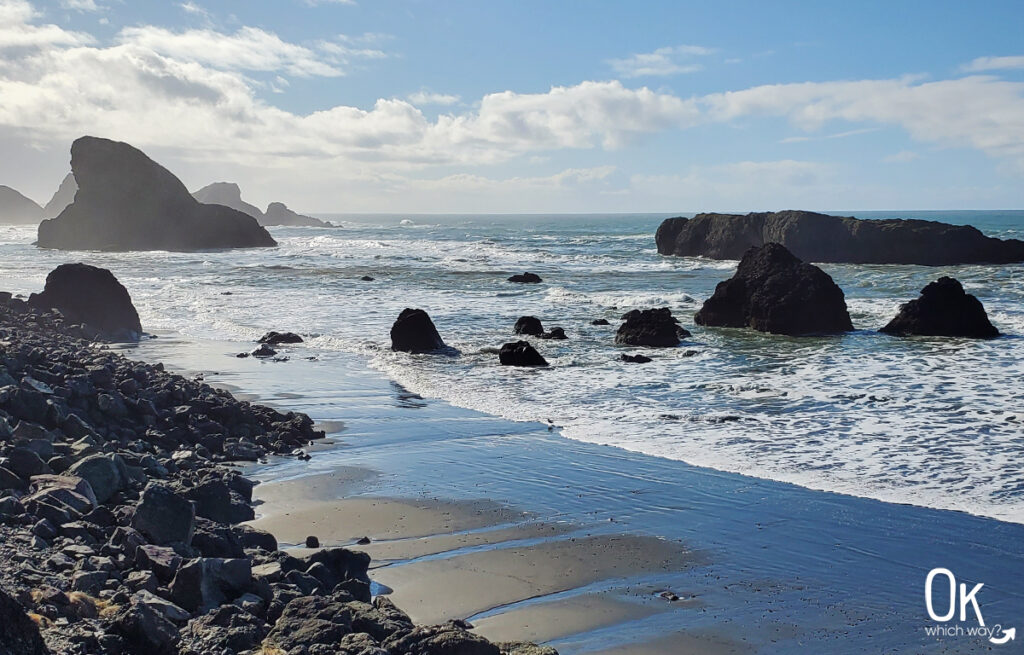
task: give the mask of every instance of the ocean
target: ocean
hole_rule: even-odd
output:
[[[466,216],[417,215],[321,216],[341,223],[341,229],[271,228],[279,249],[192,253],[115,253],[38,251],[33,245],[35,228],[0,226],[0,288],[21,294],[41,289],[46,273],[61,262],[82,261],[111,269],[131,293],[146,330],[177,333],[190,338],[236,342],[240,352],[267,330],[292,330],[311,337],[287,362],[265,362],[263,366],[301,368],[306,354],[318,356],[320,367],[349,367],[353,353],[410,392],[507,419],[554,424],[564,437],[724,471],[890,502],[961,511],[1024,524],[1024,394],[1019,383],[1024,373],[1024,265],[935,267],[825,264],[821,267],[843,288],[856,331],[839,337],[791,338],[733,329],[703,329],[691,318],[719,281],[730,278],[737,262],[659,256],[652,235],[665,214],[638,215]],[[993,341],[889,337],[876,331],[926,284],[942,275],[952,275],[982,301],[1003,336]],[[674,349],[624,348],[613,343],[619,317],[629,309],[667,306],[694,335]],[[404,307],[424,308],[459,356],[411,355],[389,351],[389,327]],[[520,315],[536,315],[547,327],[562,326],[570,339],[534,343],[553,366],[542,370],[499,367],[495,349],[517,338],[511,328]],[[992,236],[1024,238],[1024,212],[902,212],[855,212],[862,218],[905,217],[974,225]],[[527,270],[544,277],[540,285],[509,284],[505,277]],[[646,354],[655,360],[642,366],[618,361],[623,352]],[[597,318],[608,319],[610,326],[590,325]]]

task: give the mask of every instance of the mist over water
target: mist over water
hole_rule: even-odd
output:
[[[663,257],[655,252],[653,234],[663,215],[609,216],[393,216],[340,217],[343,229],[275,228],[278,249],[200,253],[65,253],[35,249],[33,228],[0,226],[0,274],[4,289],[22,293],[40,289],[47,272],[60,263],[79,260],[108,268],[130,289],[146,330],[176,330],[192,337],[250,341],[271,328],[315,335],[306,348],[330,366],[332,351],[354,352],[414,392],[511,419],[554,422],[568,438],[611,445],[724,470],[890,501],[959,510],[1024,523],[1024,389],[1024,265],[947,267],[822,265],[844,290],[856,331],[840,337],[800,339],[692,325],[692,315],[718,282],[731,276],[735,262]],[[956,277],[983,302],[993,323],[1006,335],[994,341],[891,337],[874,332],[927,283],[944,274]],[[622,348],[612,343],[619,316],[630,309],[668,305],[694,335],[676,349]],[[404,306],[427,309],[446,342],[461,351],[460,357],[413,356],[388,350],[390,325]],[[499,367],[494,349],[515,338],[511,328],[520,315],[537,315],[547,327],[565,327],[569,341],[534,341],[552,368],[532,370]],[[975,225],[992,236],[1024,238],[1024,212],[857,212],[859,218],[916,217]],[[541,274],[543,285],[515,285],[504,278],[523,270]],[[623,352],[648,354],[655,361],[641,366],[617,361]],[[302,367],[300,349],[289,363],[266,363],[268,375],[278,366]],[[612,326],[590,326],[597,317],[609,320]]]

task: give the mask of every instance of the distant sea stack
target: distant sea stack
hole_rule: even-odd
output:
[[[994,338],[999,336],[998,330],[992,325],[982,304],[974,295],[966,293],[958,280],[944,276],[924,287],[919,297],[901,306],[896,317],[879,331],[886,333],[900,335],[944,336],[978,338]]]
[[[853,328],[842,291],[829,275],[816,266],[801,261],[780,244],[769,243],[763,246],[749,249],[740,262],[734,277],[718,284],[712,297],[706,301],[694,318],[698,325],[722,327],[748,327],[759,331],[785,335],[828,334],[849,331]]]
[[[124,251],[143,250],[191,251],[209,249],[263,247],[275,246],[276,242],[254,218],[232,208],[200,203],[193,198],[178,178],[137,149],[125,143],[94,137],[81,137],[72,144],[71,168],[79,189],[73,203],[63,210],[57,218],[43,221],[39,226],[38,245],[45,248]]]
[[[1000,264],[1024,261],[1024,241],[1015,239],[1003,240],[986,236],[972,226],[958,226],[932,221],[899,219],[869,220],[790,210],[789,211],[736,214],[701,213],[691,219],[681,217],[665,219],[656,232],[657,251],[663,255],[700,256],[715,259],[740,259],[748,249],[773,242],[783,245],[798,258],[807,261],[836,263],[946,265],[980,263]]]
[[[43,209],[36,203],[11,187],[0,185],[0,224],[34,224],[40,222],[43,217]]]
[[[222,182],[217,182],[208,185],[191,194],[199,203],[222,205],[242,212],[255,218],[263,225],[264,214],[259,208],[242,200],[240,187],[236,183]]]
[[[262,224],[270,226],[294,226],[317,227],[335,227],[329,223],[312,217],[299,214],[288,208],[285,204],[278,202],[272,202],[268,207]]]
[[[57,217],[67,206],[74,202],[75,197],[78,187],[73,174],[69,172],[62,181],[57,190],[49,202],[43,207],[43,218],[49,219]]]

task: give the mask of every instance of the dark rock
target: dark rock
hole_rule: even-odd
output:
[[[304,341],[302,337],[292,332],[282,332],[270,331],[263,335],[257,342],[270,345],[290,344],[303,343]]]
[[[327,548],[316,551],[306,559],[310,567],[316,564],[323,564],[330,578],[321,573],[321,580],[326,588],[331,589],[348,581],[356,581],[367,583],[367,587],[357,586],[349,591],[350,595],[357,600],[369,602],[370,598],[368,586],[369,578],[367,573],[370,562],[370,556],[363,552],[353,551],[343,548]]]
[[[592,321],[591,320],[591,325],[598,326],[605,326],[610,325],[610,322],[606,319],[600,318],[602,319],[596,319]]]
[[[270,650],[255,650],[270,629],[262,620],[240,607],[233,605],[225,605],[192,620],[182,632],[182,642],[179,648],[179,655],[200,655],[250,652],[271,654]]]
[[[146,544],[137,546],[135,552],[135,562],[137,567],[144,570],[153,571],[163,582],[169,582],[175,575],[181,564],[182,558],[170,547]]]
[[[99,504],[105,503],[115,494],[128,486],[127,468],[122,458],[118,455],[97,455],[89,456],[79,461],[70,467],[68,473],[83,479],[90,485]]]
[[[115,619],[115,628],[126,639],[132,650],[130,652],[163,655],[175,652],[175,646],[178,640],[178,626],[150,604],[145,602],[136,594],[128,606],[122,609]]]
[[[305,547],[311,549],[320,548],[320,543],[317,537],[312,535],[306,537],[305,543]]]
[[[133,527],[158,545],[166,545],[176,543],[190,544],[195,528],[195,509],[193,504],[186,499],[174,493],[170,488],[156,484],[150,484],[144,491],[140,502],[136,509],[132,523]]]
[[[50,652],[46,647],[36,624],[26,613],[22,606],[2,588],[0,588],[0,655],[45,655]]]
[[[537,318],[533,316],[521,316],[516,322],[514,328],[514,333],[519,334],[535,336],[540,336],[545,332],[541,321]]]
[[[133,595],[131,602],[145,605],[160,615],[175,623],[182,623],[188,621],[191,617],[190,613],[177,605],[146,590],[141,590]]]
[[[245,525],[237,526],[232,530],[243,549],[259,549],[271,552],[278,550],[278,543],[275,537],[270,533]]]
[[[548,362],[526,341],[519,341],[517,342],[503,344],[499,352],[499,360],[501,365],[512,366],[548,366]]]
[[[134,341],[140,338],[142,331],[139,317],[128,292],[109,270],[80,263],[60,265],[48,274],[42,293],[31,295],[28,302],[31,306],[44,309],[54,308],[59,310],[68,322],[84,323],[97,330],[107,338],[122,341]]]
[[[358,545],[368,545],[371,543],[371,539],[368,537],[364,536],[359,539],[355,542]]]
[[[627,313],[622,317],[625,322],[619,327],[615,339],[615,343],[625,345],[661,347],[673,347],[679,345],[681,339],[690,336],[690,332],[678,325],[679,321],[671,313],[671,309],[663,308],[641,310],[633,310]]]
[[[552,647],[546,646],[539,646],[535,644],[522,642],[498,642],[494,644],[499,648],[501,655],[558,655],[558,651]]]
[[[442,625],[419,627],[409,632],[395,636],[384,642],[383,646],[387,651],[406,655],[500,655],[499,648],[482,637],[468,631],[453,622]]]
[[[385,596],[378,596],[372,604],[357,601],[348,603],[347,606],[352,614],[352,629],[356,632],[369,633],[377,642],[382,642],[395,635],[409,632],[415,628],[409,617],[399,609]]]
[[[770,243],[758,248],[752,248],[744,255],[733,278],[719,283],[713,295],[695,316],[695,322],[701,325],[724,327],[749,327],[760,331],[787,335],[830,334],[853,330],[843,293],[830,276],[816,266],[802,262],[784,247],[776,243]]]
[[[265,643],[276,647],[285,652],[289,652],[298,647],[319,644],[335,644],[352,631],[351,623],[352,619],[351,612],[345,604],[345,600],[320,596],[305,596],[290,601],[268,635]]]
[[[427,313],[423,310],[406,308],[402,311],[392,327],[390,333],[392,345],[392,350],[416,353],[422,353],[440,350],[446,347]]]
[[[206,611],[235,598],[245,592],[252,584],[251,561],[247,559],[204,558],[193,559],[180,567],[170,585],[171,599],[180,606],[191,611]]]
[[[22,514],[26,511],[24,505],[17,499],[8,495],[7,497],[0,498],[0,516],[17,516]],[[44,538],[52,538],[53,535],[46,536],[42,535],[38,535]],[[36,524],[43,523],[43,520]]]
[[[621,361],[625,362],[636,363],[648,363],[654,361],[651,358],[640,354],[634,355],[622,354],[620,357]]]
[[[107,581],[109,574],[104,571],[79,571],[72,576],[71,586],[73,590],[80,591],[94,595],[102,586]]]
[[[4,466],[0,466],[0,490],[17,490],[27,488],[27,482],[12,471]]]
[[[367,633],[359,633],[355,632],[344,636],[339,643],[336,650],[333,655],[390,655],[390,653],[382,648],[377,640]]]
[[[277,355],[277,351],[272,348],[267,344],[264,343],[252,351],[251,354],[253,357],[262,358],[269,358]]]
[[[288,208],[285,204],[278,202],[273,202],[268,205],[262,224],[272,226],[276,225],[287,226],[322,227],[335,227],[331,224],[315,218],[299,214]]]
[[[6,467],[23,480],[28,480],[33,476],[52,473],[50,467],[33,451],[23,447],[15,447],[9,451],[7,457],[8,459]]]
[[[543,279],[534,273],[526,272],[522,274],[516,274],[509,277],[506,281],[517,283],[541,283]]]
[[[897,315],[879,331],[891,334],[983,338],[993,338],[999,336],[998,330],[992,325],[982,304],[974,295],[966,294],[960,282],[951,277],[943,277],[925,286],[919,297],[901,306]]]
[[[360,278],[360,280],[365,282],[369,282],[376,281],[374,277],[367,275],[365,275]]]
[[[277,244],[253,217],[220,205],[208,205],[197,202],[175,176],[137,149],[127,144],[94,137],[81,137],[71,147],[71,167],[79,188],[74,201],[57,218],[43,221],[39,226],[38,245],[45,248],[102,250],[160,250],[183,251],[222,248],[272,246]]]
[[[542,339],[555,340],[564,340],[568,339],[568,338],[564,331],[564,328],[555,326],[551,330],[541,336]]]
[[[716,259],[739,259],[751,248],[774,242],[784,246],[800,259],[816,262],[941,265],[977,263],[1007,263],[1024,261],[1024,241],[1014,239],[1004,240],[988,237],[972,226],[957,226],[933,221],[896,219],[868,220],[791,210],[740,215],[718,214],[699,214],[692,219],[680,218],[665,219],[656,233],[656,242],[659,253],[667,255],[700,256]]]
[[[200,484],[185,491],[183,495],[196,504],[196,515],[219,522],[233,524],[251,520],[255,518],[253,508],[246,503],[240,496],[233,495],[227,484],[220,480],[212,479],[207,479]]]

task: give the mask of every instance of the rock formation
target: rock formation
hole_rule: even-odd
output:
[[[49,652],[45,646],[37,625],[33,621],[18,602],[7,594],[4,589],[0,587],[0,655],[44,655]]]
[[[69,323],[82,323],[99,332],[100,336],[117,341],[129,341],[138,340],[142,332],[139,316],[126,289],[109,270],[80,263],[60,265],[48,274],[44,289],[41,293],[31,295],[28,302],[33,307],[59,310]]]
[[[57,190],[47,204],[43,207],[43,218],[49,219],[57,217],[64,209],[74,201],[78,187],[73,174],[69,172],[62,181]]]
[[[299,214],[288,208],[285,204],[278,202],[273,202],[269,204],[262,223],[264,225],[296,226],[317,227],[334,227],[333,225],[319,219]]]
[[[801,261],[780,244],[770,243],[763,246],[750,248],[743,257],[733,277],[718,284],[713,295],[695,316],[695,322],[700,325],[724,327],[748,327],[765,332],[794,335],[839,333],[853,329],[842,292],[829,275],[816,266]]]
[[[422,353],[436,351],[446,348],[445,345],[428,314],[422,309],[405,308],[400,314],[391,329],[392,350],[416,353]]]
[[[506,343],[501,346],[499,353],[499,360],[502,365],[527,367],[538,366],[548,366],[548,362],[526,341],[517,341],[519,342]]]
[[[704,213],[689,219],[680,217],[667,219],[657,229],[656,240],[658,252],[665,255],[699,256],[717,259],[739,259],[751,248],[773,242],[781,244],[802,260],[816,262],[940,265],[976,263],[1007,263],[1024,261],[1024,240],[1002,240],[986,236],[974,227],[952,225],[934,221],[897,219],[869,220],[790,210],[739,215]]]
[[[0,185],[0,224],[35,224],[43,219],[43,209],[36,203],[11,187]]]
[[[223,206],[200,204],[173,174],[130,145],[96,137],[82,137],[73,142],[71,164],[73,173],[79,188],[73,203],[63,210],[57,218],[43,221],[39,226],[38,245],[45,248],[112,250],[157,250],[188,251],[208,249],[272,246],[277,244],[252,216]]]
[[[516,274],[509,277],[506,281],[517,283],[522,283],[533,284],[542,282],[542,278],[534,273],[528,272],[521,274]]]
[[[897,315],[879,331],[886,333],[900,335],[946,336],[978,338],[993,338],[999,336],[998,330],[992,325],[982,304],[974,295],[967,294],[958,280],[944,276],[924,287],[919,297],[901,306]]]
[[[539,336],[544,333],[544,329],[541,320],[533,316],[521,316],[516,322],[514,326],[514,333],[519,334],[535,336]]]
[[[657,309],[633,310],[621,316],[625,322],[619,327],[615,339],[615,343],[625,345],[664,347],[673,347],[679,345],[681,339],[690,336],[690,332],[680,326],[678,319],[672,316],[670,309],[666,307]]]
[[[240,211],[253,217],[263,225],[264,214],[259,208],[244,201],[241,197],[241,190],[237,184],[226,182],[217,182],[208,185],[192,193],[193,197],[201,203],[222,205]]]

